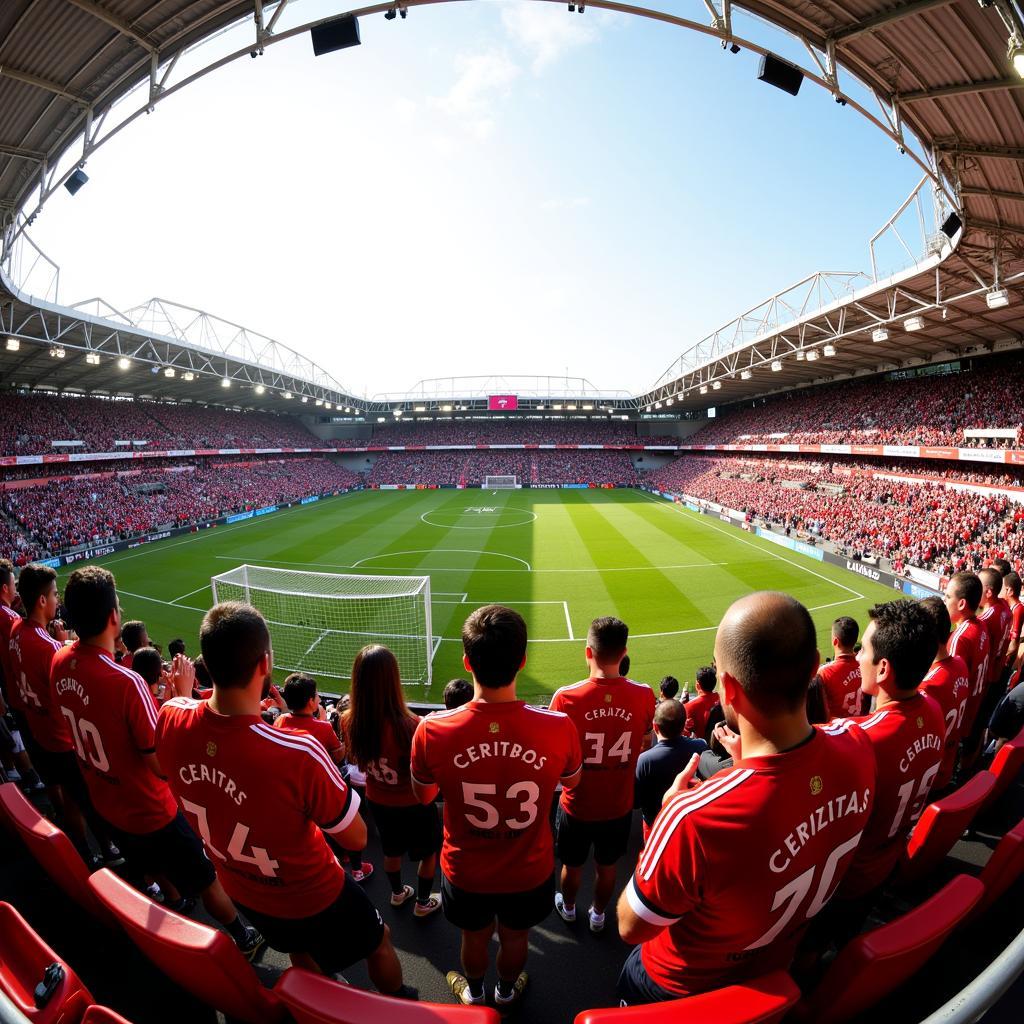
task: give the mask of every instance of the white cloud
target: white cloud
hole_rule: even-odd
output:
[[[542,202],[541,209],[554,211],[552,210],[576,209],[586,207],[590,205],[591,200],[589,196],[582,195],[570,197],[556,197],[550,198]]]
[[[521,73],[520,67],[501,51],[491,52],[469,56],[461,55],[455,59],[458,77],[446,96],[432,101],[433,105],[461,123],[466,130],[481,140],[489,137],[495,131],[494,108],[496,100],[508,95],[511,85]]]
[[[527,3],[506,8],[502,13],[502,22],[511,39],[530,56],[533,73],[538,74],[568,52],[594,42],[604,28],[621,20],[615,12],[591,11],[582,15],[569,12],[560,6],[535,3]]]

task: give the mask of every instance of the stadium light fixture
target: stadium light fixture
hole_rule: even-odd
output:
[[[671,407],[674,403],[674,398],[671,397],[667,399],[665,405]]]
[[[1024,45],[1016,32],[1009,38],[1008,55],[1011,63],[1016,73],[1019,77],[1024,78]]]
[[[85,358],[85,362],[90,365],[99,365],[100,361],[100,357],[97,353],[91,352],[86,354]]]
[[[445,412],[451,412],[452,410],[452,406],[450,405],[443,405],[442,407],[442,411]],[[538,408],[542,408],[542,406],[538,406]]]
[[[913,316],[908,318],[904,322],[904,327],[906,331],[911,332],[917,331],[922,329],[924,325],[924,321],[922,317],[918,316]]]
[[[20,350],[20,343],[19,339],[12,337],[7,337],[5,345],[7,351],[16,352]]]
[[[66,352],[64,348],[59,346],[50,347],[49,354],[52,358],[64,359],[66,355]]]
[[[377,422],[380,423],[384,423],[386,420],[386,418],[382,416],[378,416],[380,417],[377,417]]]
[[[316,400],[315,401],[315,406],[318,407],[322,407],[324,403],[322,399],[318,399]]]
[[[308,402],[308,396],[303,395],[305,396],[302,396],[301,400],[303,404],[307,404]]]
[[[782,362],[776,359],[771,362],[771,368],[772,372],[780,372],[782,369]]]
[[[231,382],[228,377],[223,377],[220,382],[220,386],[223,388],[230,388]]]
[[[872,337],[873,342],[878,343],[887,341],[889,338],[889,331],[884,327],[880,327],[873,330]]]
[[[126,357],[120,357],[117,364],[120,370],[124,371],[128,370],[131,366],[131,360]]]
[[[578,407],[574,404],[570,404],[566,406],[566,410],[569,411],[576,411]]]
[[[740,375],[742,380],[748,380],[752,378],[752,370],[746,369],[742,370]]]
[[[265,386],[261,384],[257,384],[254,390],[257,395],[263,395],[265,392]]]
[[[1009,291],[1005,288],[995,288],[986,293],[986,302],[989,309],[994,309],[1003,308],[1009,305]]]
[[[832,357],[836,355],[836,348],[833,344],[829,343],[823,347],[823,355],[826,357]]]
[[[192,382],[195,378],[195,374],[191,371],[187,371],[182,375],[182,379],[187,382]]]
[[[561,411],[562,409],[562,405],[560,404],[553,404],[552,409],[556,411]]]
[[[291,400],[293,394],[289,391],[285,391],[283,394],[283,398],[286,400]]]
[[[715,390],[720,390],[722,386],[721,381],[717,380],[712,382],[712,388]]]
[[[585,411],[592,411],[595,407],[591,404],[586,404],[581,407]]]
[[[427,411],[425,406],[417,406],[414,411],[418,413],[423,413]]]
[[[804,350],[798,350],[796,353],[796,359],[799,361],[804,361],[806,354]]]
[[[399,408],[396,408],[392,410],[393,414],[396,418],[403,416],[403,410]]]
[[[332,403],[328,402],[323,403],[325,410],[330,411],[332,408]]]
[[[706,385],[702,385],[699,390],[701,395],[706,395],[708,392],[708,388]]]
[[[807,351],[806,356],[806,361],[816,361],[819,357],[819,353],[815,350],[812,349]]]
[[[164,370],[164,376],[167,378],[173,378],[176,376],[176,372],[174,368],[168,365]]]

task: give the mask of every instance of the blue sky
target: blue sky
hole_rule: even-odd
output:
[[[404,390],[422,377],[496,373],[583,375],[602,388],[644,389],[690,344],[754,304],[817,269],[868,270],[867,240],[917,183],[920,171],[869,123],[807,82],[796,99],[756,81],[757,56],[724,52],[713,38],[590,8],[581,16],[560,5],[485,2],[412,9],[407,20],[362,19],[362,46],[315,59],[306,34],[221,70],[161,104],[89,159],[89,184],[75,197],[54,197],[32,235],[61,266],[62,302],[101,295],[122,308],[156,295],[203,308],[268,334],[311,356],[357,393]],[[800,60],[801,47],[762,23],[742,17],[735,30]],[[296,0],[282,19],[283,27],[343,9],[336,3]],[[245,44],[248,24],[211,44],[210,54]],[[665,9],[704,22],[704,5],[688,0]]]

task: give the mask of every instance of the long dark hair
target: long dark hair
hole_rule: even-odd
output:
[[[374,644],[363,647],[354,660],[351,677],[351,703],[342,723],[349,747],[348,757],[362,769],[381,756],[385,731],[389,726],[395,739],[400,746],[409,745],[418,720],[408,708],[402,687],[398,662],[393,653],[384,645]]]

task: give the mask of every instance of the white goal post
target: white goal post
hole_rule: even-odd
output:
[[[485,475],[482,488],[494,490],[501,489],[519,489],[520,485],[518,481],[518,477],[514,475]]]
[[[245,564],[210,578],[214,602],[244,601],[261,611],[271,630],[275,667],[290,671],[307,671],[319,676],[348,680],[355,655],[367,644],[382,643],[391,649],[398,659],[403,682],[429,685],[436,638],[432,637],[430,577],[348,575],[266,567]]]

